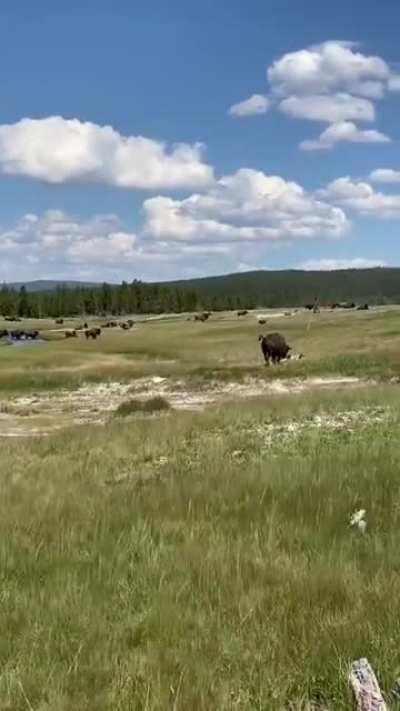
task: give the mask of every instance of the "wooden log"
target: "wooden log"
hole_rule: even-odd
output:
[[[377,680],[374,672],[367,659],[363,658],[352,663],[349,679],[351,685],[355,696],[358,711],[388,711],[387,706],[384,700]]]

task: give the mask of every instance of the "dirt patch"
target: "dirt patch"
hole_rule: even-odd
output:
[[[282,380],[264,381],[250,378],[242,383],[232,382],[222,383],[217,381],[205,384],[191,384],[184,380],[155,377],[142,378],[129,383],[114,382],[101,384],[88,384],[71,391],[67,390],[54,393],[41,393],[31,396],[18,397],[0,401],[0,437],[37,436],[45,435],[63,428],[90,423],[102,424],[108,421],[111,413],[115,412],[122,403],[134,397],[146,400],[152,398],[164,398],[174,410],[200,410],[209,405],[261,397],[267,395],[278,395],[296,393],[320,389],[335,389],[359,387],[368,383],[355,378],[312,378],[305,380]]]

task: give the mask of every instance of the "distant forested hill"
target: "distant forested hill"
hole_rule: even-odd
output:
[[[19,290],[23,285],[28,292],[49,292],[60,288],[77,289],[84,287],[91,287],[100,286],[100,284],[98,283],[75,281],[42,280],[33,280],[35,281],[23,282],[19,282],[7,283],[7,287]]]
[[[240,305],[248,307],[264,306],[269,307],[298,306],[313,301],[316,296],[322,304],[337,301],[351,300],[376,304],[393,303],[400,303],[400,268],[374,268],[332,271],[303,271],[297,270],[275,271],[258,271],[171,282],[167,285],[183,289],[188,289],[197,293],[202,301],[206,301],[208,306],[227,303],[229,299],[233,307]]]
[[[202,309],[220,310],[241,308],[301,306],[318,299],[321,305],[327,305],[337,301],[350,301],[373,304],[400,303],[400,268],[376,268],[361,270],[347,270],[326,272],[286,271],[258,271],[197,279],[151,284],[138,281],[117,285],[43,281],[24,284],[4,285],[0,288],[0,314],[25,316],[102,315],[120,315],[132,313],[174,313],[191,312]]]

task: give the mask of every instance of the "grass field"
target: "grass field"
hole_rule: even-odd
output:
[[[100,339],[94,342],[81,336],[77,339],[64,339],[64,327],[57,332],[53,322],[25,321],[17,326],[39,329],[48,342],[18,349],[10,346],[0,347],[0,390],[19,391],[42,388],[74,387],[86,381],[101,382],[108,379],[128,380],[146,375],[215,377],[238,379],[250,374],[265,378],[286,377],[287,373],[302,377],[312,374],[335,373],[386,378],[400,374],[400,308],[380,309],[367,312],[325,312],[315,316],[300,312],[291,316],[276,317],[276,313],[267,314],[267,325],[260,326],[254,313],[242,319],[231,313],[215,314],[208,323],[188,322],[184,316],[137,323],[131,331],[104,329]],[[257,340],[260,332],[281,331],[295,351],[305,353],[305,360],[290,364],[279,370],[265,369]],[[77,322],[66,321],[65,328],[73,327]],[[0,320],[0,329],[10,325]]]
[[[136,403],[135,381],[152,376],[181,380],[186,388],[207,387],[216,382],[297,381],[306,377],[357,376],[368,383],[362,388],[269,395],[220,402],[197,412],[127,407],[109,413],[105,424],[69,428],[43,438],[1,438],[0,559],[0,709],[7,711],[187,711],[353,709],[347,678],[350,661],[366,655],[377,673],[383,689],[389,694],[400,671],[400,557],[400,390],[395,381],[400,375],[400,309],[367,312],[271,318],[264,331],[281,330],[295,350],[305,352],[305,360],[265,369],[257,345],[260,328],[253,315],[241,320],[227,313],[206,324],[174,320],[140,324],[129,332],[105,332],[99,342],[67,341],[49,330],[50,341],[44,345],[0,348],[0,396],[4,405],[0,426],[16,398],[69,389],[91,382],[118,381],[128,387],[126,401]],[[351,513],[365,507],[368,531],[363,535],[348,526]],[[29,407],[24,416],[28,423],[33,416]],[[53,325],[41,324],[44,336]]]

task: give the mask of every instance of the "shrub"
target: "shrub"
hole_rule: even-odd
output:
[[[163,397],[158,396],[146,400],[132,399],[121,403],[115,412],[116,416],[123,417],[138,413],[150,413],[169,410],[170,406],[169,402]]]

